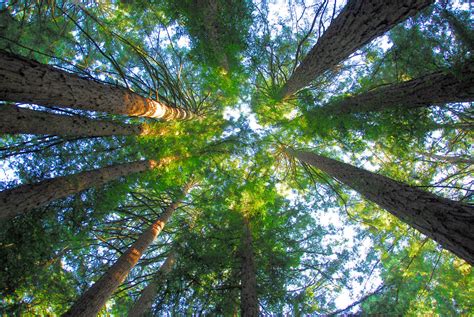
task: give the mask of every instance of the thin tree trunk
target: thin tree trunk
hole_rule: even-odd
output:
[[[399,108],[404,109],[444,104],[452,102],[466,102],[474,100],[474,64],[467,64],[458,75],[448,74],[441,72],[432,73],[415,79],[400,83],[383,86],[361,94],[346,98],[338,102],[333,103],[321,108],[316,111],[326,115],[336,115],[355,113],[384,111],[388,109]]]
[[[173,213],[180,204],[182,200],[193,185],[190,183],[183,188],[183,190],[181,194],[149,228],[145,231],[142,234],[130,248],[124,253],[118,259],[97,282],[88,289],[63,316],[85,317],[96,316],[116,289],[121,285],[131,270],[136,264],[144,252],[159,234]]]
[[[156,297],[158,292],[158,288],[161,283],[163,278],[171,271],[176,259],[176,253],[171,252],[164,262],[161,266],[156,276],[154,276],[147,286],[143,289],[140,296],[133,305],[131,309],[128,314],[129,317],[140,317],[145,315],[151,311],[153,302]]]
[[[344,60],[348,58],[352,53],[361,48],[375,38],[382,35],[396,25],[434,2],[433,0],[349,0],[346,6],[334,20],[328,28],[291,76],[280,92],[282,99],[292,95],[309,84],[314,79]]]
[[[436,241],[444,248],[452,252],[474,266],[474,207],[438,196],[380,175],[328,158],[313,153],[286,149],[287,153],[305,163],[314,166],[355,190],[369,200],[374,202],[420,232]]]
[[[253,244],[251,231],[248,218],[244,215],[243,224],[242,246],[241,251],[241,317],[254,317],[258,316],[259,312],[257,293],[256,271],[252,244]]]
[[[25,212],[45,205],[52,201],[80,192],[88,188],[93,187],[100,186],[110,181],[132,174],[145,171],[158,166],[168,160],[165,159],[158,162],[151,160],[145,160],[122,164],[119,164],[66,176],[57,177],[52,179],[45,180],[34,184],[26,184],[0,192],[0,220],[8,219]]]
[[[191,113],[183,109],[172,108],[162,102],[143,97],[124,88],[114,86],[89,79],[83,78],[71,73],[8,53],[0,51],[0,100],[24,103],[32,103],[45,106],[54,106],[96,111],[118,114],[156,118],[167,120],[187,119],[191,117]]]

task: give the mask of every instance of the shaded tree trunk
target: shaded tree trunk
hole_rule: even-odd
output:
[[[361,48],[375,38],[382,35],[396,25],[434,2],[433,0],[395,0],[391,1],[377,0],[349,0],[347,4],[303,60],[291,76],[280,92],[281,98],[287,98],[306,86],[314,79],[344,60],[348,58],[352,53]]]
[[[257,293],[256,271],[252,244],[253,244],[251,231],[248,218],[244,215],[243,224],[242,242],[241,253],[241,317],[254,317],[258,316],[259,312]]]
[[[96,316],[116,289],[121,285],[131,270],[136,264],[144,252],[159,234],[173,213],[180,204],[182,200],[190,189],[193,184],[188,184],[183,189],[181,194],[149,228],[143,232],[133,245],[124,253],[119,258],[96,283],[87,290],[63,316],[85,317],[92,316]]]
[[[162,164],[165,160],[159,162],[151,160],[144,160],[134,162],[109,166],[89,171],[86,171],[71,175],[58,177],[41,181],[37,183],[21,185],[17,187],[0,192],[0,220],[7,219],[23,213],[32,209],[46,205],[50,202],[82,191],[91,187],[100,186],[110,181],[135,173],[142,172]]]
[[[129,317],[139,317],[145,315],[151,311],[153,302],[156,297],[158,292],[158,288],[161,283],[163,278],[171,271],[176,259],[176,254],[172,251],[168,256],[165,261],[161,266],[156,276],[154,276],[147,286],[142,290],[140,297],[136,300],[128,314]]]
[[[378,174],[374,173],[328,158],[313,153],[286,149],[287,153],[301,161],[319,169],[358,192],[367,199],[374,202],[420,232],[436,241],[444,248],[452,252],[472,265],[474,264],[474,207],[455,201],[447,199],[399,182]]]
[[[193,116],[188,111],[171,107],[162,102],[146,98],[127,89],[80,77],[74,74],[18,56],[4,52],[0,52],[0,100],[24,103],[31,103],[46,106],[54,106],[105,112],[116,114],[147,117],[168,120],[187,119]]]
[[[441,72],[432,73],[415,79],[400,83],[388,85],[357,95],[349,97],[316,110],[322,114],[335,115],[368,112],[382,111],[395,108],[404,108],[402,109],[444,104],[452,102],[466,102],[474,100],[474,64],[467,64],[458,75],[448,74]]]
[[[100,121],[81,116],[77,116],[61,115],[48,112],[31,110],[31,109],[22,108],[12,105],[2,105],[0,108],[0,133],[13,134],[41,134],[65,136],[88,136],[92,137],[120,135],[141,135],[146,134],[146,130],[144,126],[138,125],[122,124],[110,121]]]

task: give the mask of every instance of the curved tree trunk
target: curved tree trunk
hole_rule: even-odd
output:
[[[412,108],[443,104],[451,102],[466,102],[474,100],[474,64],[465,65],[461,72],[455,75],[438,72],[430,74],[411,80],[397,84],[387,85],[355,96],[349,97],[316,110],[322,114],[336,115],[355,113],[383,111],[388,109],[399,108]]]
[[[291,76],[280,92],[282,99],[292,95],[309,84],[311,81],[347,58],[354,52],[362,47],[373,39],[383,34],[399,23],[412,16],[435,1],[432,0],[349,0],[346,6],[334,20],[328,28]]]
[[[88,188],[102,185],[110,181],[135,173],[142,172],[160,165],[162,163],[151,160],[145,160],[122,164],[119,164],[66,176],[57,177],[52,179],[45,180],[34,184],[26,184],[0,192],[0,220],[8,219],[15,216],[35,208],[43,206],[50,202],[82,191]]]
[[[11,54],[0,51],[0,100],[24,103],[31,103],[46,106],[53,106],[105,112],[115,114],[156,118],[167,120],[188,119],[193,115],[185,110],[170,107],[162,102],[143,97],[127,89],[83,78],[65,71]]]
[[[474,265],[474,207],[458,202],[437,196],[378,174],[370,172],[360,168],[312,153],[287,149],[287,153],[300,160],[319,169],[355,190],[369,200],[374,202],[420,232],[436,241],[444,248],[455,254],[459,257]]]
[[[254,317],[258,316],[259,312],[257,293],[256,271],[252,243],[252,236],[248,218],[244,215],[243,224],[243,229],[241,253],[241,317]]]
[[[145,231],[141,235],[131,247],[124,253],[118,259],[97,282],[88,289],[63,316],[85,317],[96,316],[116,289],[121,285],[131,270],[136,264],[144,252],[159,234],[173,213],[180,204],[182,200],[190,189],[193,184],[188,184],[183,189],[182,193],[178,199],[172,203],[158,219]]]
[[[171,271],[176,259],[176,254],[173,252],[171,252],[162,265],[157,273],[157,276],[154,276],[147,286],[142,290],[140,297],[136,300],[128,314],[128,317],[139,317],[144,316],[151,311],[153,302],[156,297],[158,292],[158,288],[164,277],[167,274]]]

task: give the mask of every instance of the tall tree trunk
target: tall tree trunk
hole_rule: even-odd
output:
[[[432,73],[415,79],[400,83],[383,86],[367,92],[352,96],[318,109],[316,112],[326,115],[336,115],[355,113],[383,111],[388,109],[399,108],[404,109],[443,104],[451,102],[466,102],[474,100],[474,64],[465,65],[459,74],[449,74],[441,72]]]
[[[452,252],[474,266],[474,207],[458,202],[437,196],[378,174],[370,172],[360,168],[312,153],[287,149],[287,153],[300,160],[319,169],[355,190],[369,200],[374,202],[420,232],[436,241],[444,248]]]
[[[351,54],[362,47],[373,39],[383,34],[399,23],[412,16],[435,1],[431,0],[393,0],[389,1],[381,0],[349,0],[346,6],[334,20],[328,28],[291,76],[280,92],[282,98],[289,97],[306,86],[314,79],[344,60]]]
[[[43,206],[50,202],[82,191],[88,188],[102,185],[115,179],[135,173],[142,172],[160,165],[167,161],[167,159],[158,161],[148,160],[137,161],[123,164],[119,164],[66,176],[57,177],[52,179],[45,180],[34,184],[26,184],[0,192],[0,220],[2,220],[10,218],[35,208]]]
[[[147,286],[142,290],[140,297],[136,300],[128,314],[128,317],[139,317],[144,316],[151,311],[153,302],[156,297],[158,292],[158,288],[164,277],[166,275],[171,271],[176,259],[176,253],[171,252],[164,262],[161,266],[156,276],[154,276]]]
[[[143,97],[124,88],[118,87],[88,79],[82,78],[74,74],[46,65],[14,55],[0,51],[0,100],[25,103],[32,103],[45,106],[53,106],[105,112],[116,114],[157,118],[166,120],[187,119],[191,117],[191,113],[185,110],[170,107],[162,102]]]
[[[241,317],[254,317],[258,316],[259,312],[257,293],[256,271],[253,250],[253,241],[248,218],[244,215],[243,222],[242,247],[241,248]]]
[[[104,121],[94,120],[86,117],[62,115],[22,108],[12,105],[2,105],[0,108],[0,133],[13,134],[43,134],[65,136],[88,136],[93,137],[102,136],[125,135],[139,135],[146,134],[146,129],[141,125],[122,124],[110,121]]]
[[[131,270],[136,264],[144,252],[159,234],[173,213],[180,204],[182,200],[190,189],[193,184],[189,183],[183,189],[181,194],[149,228],[143,232],[133,245],[124,253],[119,258],[96,283],[87,290],[63,316],[85,317],[96,316],[116,289],[121,285]]]

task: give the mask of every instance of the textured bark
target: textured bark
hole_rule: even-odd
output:
[[[243,229],[241,253],[241,317],[254,317],[258,316],[259,312],[257,293],[256,271],[252,244],[253,244],[248,218],[244,216],[243,223]]]
[[[91,136],[89,137],[120,135],[138,135],[142,134],[144,130],[142,126],[122,124],[109,121],[104,121],[94,120],[86,117],[62,115],[22,108],[12,105],[2,105],[0,108],[0,133],[17,134],[41,134],[67,136]]]
[[[140,297],[136,301],[129,312],[127,317],[139,317],[147,315],[151,311],[153,302],[156,297],[158,292],[158,288],[164,277],[167,274],[171,271],[176,259],[176,254],[173,252],[171,252],[165,261],[161,266],[157,274],[142,291]]]
[[[25,103],[32,103],[40,105],[73,108],[134,116],[157,118],[167,120],[188,119],[192,114],[185,110],[170,107],[162,102],[143,97],[124,88],[118,87],[88,79],[83,78],[65,71],[11,54],[0,52],[0,100]]]
[[[97,282],[88,289],[63,316],[85,317],[96,316],[116,289],[121,285],[131,270],[136,264],[144,252],[156,238],[191,187],[193,185],[186,185],[183,189],[181,196],[167,208],[163,214],[145,231],[142,234],[130,248],[124,253],[118,259]]]
[[[396,25],[434,2],[433,0],[349,0],[347,4],[297,68],[282,89],[280,95],[284,98],[292,95],[309,84],[314,79],[344,60],[351,54],[365,45],[378,36],[382,35]]]
[[[43,206],[54,200],[62,198],[72,194],[78,193],[88,188],[102,185],[112,180],[131,174],[146,171],[162,163],[151,160],[144,160],[130,163],[120,164],[83,172],[74,175],[64,176],[46,180],[33,184],[26,184],[0,192],[0,220],[8,219],[15,216],[35,208]]]
[[[443,104],[451,102],[466,102],[474,100],[474,64],[466,65],[460,73],[455,75],[438,72],[430,74],[411,80],[401,83],[383,86],[361,94],[346,98],[340,101],[326,106],[317,110],[322,113],[332,115],[367,112],[382,111],[389,109],[398,108],[406,109],[427,106]]]
[[[288,153],[301,161],[316,167],[355,190],[369,200],[374,202],[420,232],[436,241],[443,247],[474,266],[474,207],[458,202],[437,196],[419,189],[371,172],[309,152],[296,151],[291,149],[287,149]]]

